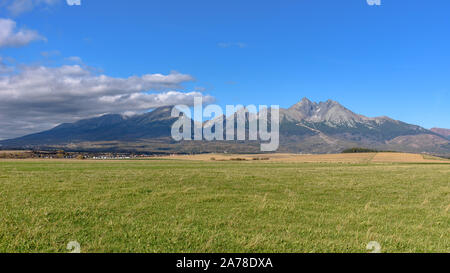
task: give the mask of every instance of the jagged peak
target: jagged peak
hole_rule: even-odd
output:
[[[303,97],[299,102],[292,106],[293,107],[300,105],[312,105],[316,103],[314,102],[313,102],[306,97]]]
[[[300,102],[294,105],[282,114],[286,117],[291,120],[301,121],[304,120],[314,122],[328,122],[334,124],[342,125],[343,124],[352,126],[356,121],[360,121],[366,118],[356,114],[346,108],[336,101],[329,99],[328,100],[319,102],[319,103],[310,101],[308,98],[303,98]]]
[[[313,106],[326,105],[330,105],[330,106],[334,105],[343,107],[339,102],[329,99],[325,101],[315,102],[312,101],[306,97],[303,97],[299,102],[291,106],[290,108],[297,108],[300,106]]]
[[[324,103],[331,105],[342,105],[336,101],[329,99]]]
[[[301,101],[298,103],[311,103],[313,102],[306,97],[303,97]]]

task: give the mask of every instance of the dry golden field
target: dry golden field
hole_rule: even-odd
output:
[[[403,153],[362,153],[340,154],[284,154],[280,153],[278,154],[243,155],[229,154],[210,154],[188,155],[174,155],[165,157],[165,158],[185,160],[216,161],[223,161],[244,160],[251,161],[258,160],[274,162],[285,162],[308,163],[397,163],[450,163],[450,160],[427,155]]]
[[[20,150],[22,151],[12,150],[0,150],[0,154],[21,154],[30,152],[32,151],[28,151]]]

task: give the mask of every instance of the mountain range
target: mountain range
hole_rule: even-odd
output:
[[[337,102],[331,100],[317,103],[304,98],[299,102],[288,109],[280,108],[280,145],[279,152],[308,153],[338,153],[347,148],[358,147],[395,151],[429,153],[440,155],[450,155],[450,130],[435,128],[430,130],[386,117],[378,117],[372,118],[354,113]],[[156,153],[225,152],[258,152],[259,148],[257,141],[188,141],[176,142],[171,139],[171,125],[178,119],[171,117],[172,107],[162,107],[141,115],[137,115],[129,117],[117,114],[111,114],[67,124],[62,124],[50,130],[13,139],[0,141],[0,148],[55,149],[94,151],[134,151]],[[208,120],[205,125],[213,124]]]

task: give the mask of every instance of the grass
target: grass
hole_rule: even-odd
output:
[[[366,245],[371,241],[380,242],[383,252],[450,252],[450,164],[368,163],[309,163],[254,161],[236,162],[230,161],[214,162],[171,160],[95,161],[10,160],[0,162],[0,252],[67,252],[66,247],[70,241],[79,241],[82,252],[367,252]]]

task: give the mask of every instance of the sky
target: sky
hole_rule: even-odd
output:
[[[190,0],[80,0],[0,0],[0,140],[49,129],[58,124],[108,113],[135,114],[160,106],[175,104],[190,104],[194,96],[203,95],[206,102],[222,105],[277,105],[289,107],[306,97],[313,101],[335,100],[356,113],[372,117],[386,116],[428,128],[435,127],[450,128],[450,0],[381,0],[381,5],[369,5],[366,0]]]

